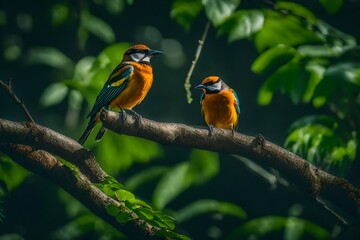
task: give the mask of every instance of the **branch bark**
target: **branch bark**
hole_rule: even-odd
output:
[[[57,156],[59,156],[77,166],[83,174],[84,173],[93,183],[101,182],[107,174],[102,169],[97,162],[92,152],[84,148],[74,140],[52,130],[31,122],[18,123],[0,119],[0,142],[11,143],[17,143],[31,146],[37,149],[45,150]]]
[[[138,227],[135,224],[140,224],[137,222],[133,222],[134,224],[128,224],[124,225],[117,222],[115,218],[109,215],[106,211],[106,206],[112,204],[122,208],[123,204],[109,197],[97,188],[89,181],[87,177],[80,172],[74,173],[71,169],[61,163],[53,156],[47,152],[42,150],[36,150],[29,146],[18,144],[0,143],[0,150],[4,152],[20,165],[33,172],[41,176],[54,182],[63,188],[78,200],[85,206],[105,221],[121,232],[129,236],[136,236],[143,239],[145,236],[144,232],[140,231]],[[139,218],[133,215],[134,219]],[[151,228],[145,230],[151,231]],[[129,214],[134,215],[133,213],[129,212]]]
[[[214,129],[214,135],[209,138],[207,129],[174,123],[162,123],[142,118],[137,122],[129,115],[122,116],[122,113],[117,113],[108,111],[104,111],[101,115],[101,119],[105,127],[118,133],[144,138],[164,144],[203,149],[218,152],[236,154],[250,159],[260,164],[270,166],[280,172],[311,197],[316,198],[321,197],[329,200],[351,221],[360,217],[360,190],[345,180],[332,175],[319,169],[300,157],[275,144],[265,140],[262,136],[252,137],[237,133],[233,137],[231,131],[220,129]]]
[[[155,237],[154,235],[159,229],[147,223],[141,219],[134,212],[126,210],[123,203],[109,197],[92,184],[103,181],[107,175],[98,164],[93,154],[75,141],[59,133],[47,128],[31,122],[23,122],[21,123],[0,119],[0,150],[9,156],[15,161],[30,171],[51,180],[67,191],[93,212],[118,230],[129,236],[136,237],[140,239],[144,238],[146,234]],[[106,212],[106,207],[110,204],[117,206],[130,215],[132,220],[125,225],[118,222]],[[52,154],[59,156],[77,166],[80,170],[75,173],[69,168],[56,159]]]

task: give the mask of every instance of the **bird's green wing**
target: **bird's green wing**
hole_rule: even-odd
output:
[[[202,93],[200,97],[200,104],[202,107],[202,103],[205,97],[205,93]],[[201,106],[201,113],[204,118],[204,114]]]
[[[240,114],[240,108],[239,103],[240,105],[239,99],[235,91],[233,89],[232,92],[236,100],[236,104],[235,105],[237,113],[238,114]]]
[[[108,80],[98,95],[96,99],[96,101],[93,107],[88,116],[88,117],[91,116],[96,115],[99,110],[104,107],[107,107],[111,101],[115,99],[125,88],[127,84],[133,73],[134,68],[130,65],[118,65],[120,66],[116,67],[110,75]]]

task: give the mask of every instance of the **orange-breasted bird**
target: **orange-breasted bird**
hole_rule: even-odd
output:
[[[147,94],[151,87],[153,82],[153,74],[152,67],[149,60],[154,56],[163,53],[156,50],[151,50],[148,46],[141,44],[137,44],[126,50],[120,63],[112,72],[97,97],[95,103],[87,117],[90,118],[87,127],[81,136],[78,142],[82,145],[86,140],[97,123],[100,122],[100,113],[103,108],[119,110],[124,114],[124,109],[129,110],[133,113],[138,121],[141,116],[131,109],[141,103]],[[106,131],[106,128],[102,127],[95,138],[96,141],[100,141]]]
[[[218,128],[228,129],[232,130],[233,135],[236,128],[237,128],[240,111],[239,100],[235,91],[228,86],[220,77],[216,76],[209,76],[204,79],[201,84],[195,87],[197,89],[203,89],[200,101],[202,114],[207,125],[208,126],[210,135],[212,135],[213,131],[213,127]]]

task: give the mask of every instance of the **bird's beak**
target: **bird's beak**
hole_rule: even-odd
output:
[[[204,89],[206,87],[202,84],[195,86],[195,89]]]
[[[148,54],[150,56],[152,56],[162,54],[162,52],[157,50],[150,50]]]

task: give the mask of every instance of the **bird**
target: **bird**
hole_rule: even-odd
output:
[[[240,112],[239,99],[235,91],[231,88],[218,76],[209,76],[204,78],[201,84],[194,87],[197,89],[202,89],[203,91],[200,98],[201,110],[203,116],[206,123],[208,127],[210,137],[213,133],[213,128],[220,128],[232,130],[233,136],[237,127]]]
[[[128,110],[134,114],[136,120],[139,120],[141,116],[132,109],[135,106],[141,103],[144,99],[151,87],[153,82],[153,70],[150,61],[152,57],[163,53],[157,50],[152,50],[147,46],[143,44],[136,44],[126,50],[120,63],[113,70],[99,93],[91,110],[87,117],[89,120],[88,125],[78,141],[82,145],[83,145],[92,131],[96,124],[100,122],[100,116],[102,109],[120,110],[124,119],[125,110]],[[106,132],[106,128],[102,126],[95,138],[95,141],[100,141],[105,133]]]

